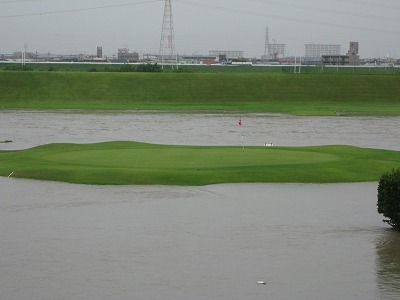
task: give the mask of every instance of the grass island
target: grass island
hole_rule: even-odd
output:
[[[280,147],[256,147],[212,146],[183,146],[161,145],[132,142],[107,142],[92,144],[50,144],[19,151],[0,151],[0,176],[7,176],[74,183],[108,185],[126,185],[130,184],[147,185],[186,185],[195,186],[222,183],[254,183],[262,182],[295,183],[322,183],[378,181],[383,173],[399,165],[400,152],[387,150],[369,149],[347,146]]]

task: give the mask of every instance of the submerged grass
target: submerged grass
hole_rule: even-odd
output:
[[[94,144],[51,144],[19,151],[0,151],[0,176],[8,176],[13,172],[12,177],[59,181],[74,183],[120,185],[132,184],[175,185],[203,185],[220,183],[285,182],[312,183],[355,182],[377,181],[384,172],[399,165],[400,152],[385,150],[369,149],[347,146],[291,147],[246,147],[244,150],[240,147],[184,146],[158,145],[133,142],[110,142]]]

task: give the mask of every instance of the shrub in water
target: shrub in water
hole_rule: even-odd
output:
[[[377,204],[378,208],[378,212],[388,219],[382,220],[392,226],[395,230],[400,231],[400,168],[399,168],[390,172],[385,174],[381,178],[379,182],[378,189],[378,200]]]

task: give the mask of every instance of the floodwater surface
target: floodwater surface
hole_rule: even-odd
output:
[[[211,299],[399,299],[400,249],[400,236],[387,228],[376,211],[376,183],[319,185],[287,184],[244,184],[191,187],[130,186],[122,187],[90,186],[1,178],[0,231],[1,250],[0,255],[0,289],[4,299],[158,299],[162,300]],[[266,285],[256,284],[266,280]]]
[[[118,140],[123,140],[163,144],[192,145],[242,145],[242,131],[245,145],[261,146],[268,142],[278,146],[297,146],[330,145],[335,144],[394,150],[400,150],[400,117],[299,117],[287,115],[271,114],[247,114],[241,115],[243,128],[238,125],[239,114],[202,114],[138,112],[134,111],[85,113],[81,111],[44,112],[20,111],[0,111],[0,141],[12,139],[13,143],[0,145],[0,150],[25,148],[55,142],[89,143]]]
[[[384,224],[376,209],[377,183],[337,184],[230,184],[199,187],[143,186],[92,186],[7,178],[0,178],[0,298],[9,300],[34,299],[132,299],[167,300],[206,299],[233,300],[254,299],[400,299],[400,235]],[[237,125],[238,115],[113,112],[84,113],[80,112],[36,112],[2,111],[1,116],[0,140],[13,140],[8,144],[0,144],[0,150],[21,149],[54,142],[88,143],[115,140],[131,140],[154,143],[200,145],[240,145],[242,129],[246,146],[268,143],[292,146],[338,144],[400,150],[400,118],[298,117],[279,115],[252,114],[242,115],[243,128]]]

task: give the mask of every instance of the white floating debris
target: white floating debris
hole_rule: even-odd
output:
[[[266,282],[264,281],[258,281],[257,284],[261,284],[266,285]]]

